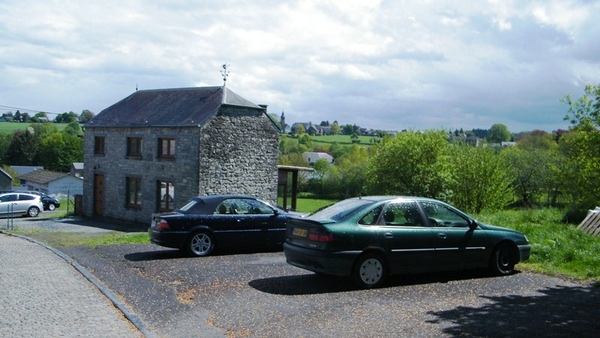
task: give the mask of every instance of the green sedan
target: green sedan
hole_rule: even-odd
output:
[[[457,209],[438,200],[416,197],[382,196],[372,196],[347,199],[323,209],[308,217],[291,219],[287,224],[284,252],[288,264],[321,274],[350,276],[363,288],[379,287],[383,284],[387,275],[429,272],[487,267],[496,275],[508,275],[514,273],[515,263],[529,259],[531,247],[525,235],[514,230],[481,223]]]

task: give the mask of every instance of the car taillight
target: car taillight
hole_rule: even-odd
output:
[[[310,231],[308,235],[308,239],[311,241],[318,242],[329,242],[333,241],[333,234],[319,231]]]
[[[169,229],[169,225],[167,221],[163,219],[161,219],[156,223],[155,228],[159,230],[165,230]]]

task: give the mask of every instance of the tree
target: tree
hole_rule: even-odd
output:
[[[74,121],[78,121],[78,117],[77,116],[74,112],[70,111],[70,112],[57,115],[54,120],[55,123],[67,123],[67,124]]]
[[[517,146],[521,149],[529,150],[538,149],[542,149],[549,150],[557,148],[557,144],[555,140],[553,135],[541,130],[535,130],[528,133],[522,138],[518,141]]]
[[[365,195],[366,173],[366,169],[369,160],[369,156],[365,148],[353,145],[347,153],[341,157],[336,159],[336,165],[332,167],[328,174],[324,178],[324,183],[330,195],[328,197],[343,199],[355,196]]]
[[[537,148],[509,147],[501,151],[500,155],[504,160],[509,171],[514,192],[520,197],[523,204],[530,207],[535,205],[536,201],[539,201],[543,194],[550,195],[556,188],[552,170],[553,159],[552,155],[553,151],[549,149]]]
[[[68,124],[62,132],[67,134],[75,136],[79,136],[83,135],[83,131],[78,121],[73,121],[69,123]]]
[[[312,137],[308,134],[303,134],[298,137],[298,142],[299,144],[304,146],[307,149],[311,149],[313,146],[313,141]]]
[[[600,92],[600,87],[588,84],[585,89],[585,94],[575,101],[570,94],[560,101],[569,105],[568,112],[564,119],[571,122],[571,132],[560,137],[559,148],[566,159],[563,170],[563,191],[568,192],[571,196],[575,208],[585,209],[594,207],[600,203],[600,187],[598,183],[600,179],[600,146]]]
[[[450,177],[448,187],[451,192],[450,199],[455,206],[468,212],[479,213],[484,209],[497,210],[505,206],[512,198],[511,175],[502,158],[498,156],[491,147],[475,147],[468,145],[457,145],[452,150],[452,154],[449,158],[451,163]]]
[[[430,131],[420,132],[410,131],[397,134],[395,138],[384,138],[382,142],[372,147],[372,154],[367,165],[367,191],[372,194],[409,195],[437,198],[442,198],[446,196],[446,184],[448,169],[449,142],[445,131]]]
[[[33,131],[36,136],[40,138],[43,138],[48,135],[59,132],[59,130],[56,124],[52,123],[33,123],[28,126],[33,130]]]
[[[490,129],[487,136],[488,141],[492,143],[499,143],[503,142],[510,141],[511,137],[511,135],[508,129],[505,125],[501,124],[494,124]]]
[[[83,124],[87,123],[89,121],[95,117],[94,113],[89,110],[83,110],[79,117],[79,122]],[[279,123],[276,116],[275,115],[275,119],[273,121],[279,125]]]
[[[561,102],[569,105],[568,113],[564,118],[565,121],[570,121],[572,128],[582,128],[587,130],[600,128],[600,86],[596,86],[589,84],[585,86],[585,94],[577,100],[574,100],[570,93],[561,100]]]
[[[62,172],[68,172],[72,163],[75,162],[83,162],[83,140],[77,136],[64,133],[53,133],[41,141],[39,148],[39,163],[43,165],[45,169]]]
[[[288,153],[290,154],[281,155],[279,158],[279,164],[282,165],[296,166],[303,167],[308,167],[309,165],[308,161],[307,160],[303,158],[301,153]]]
[[[43,121],[47,121],[47,114],[44,112],[37,112],[31,119],[31,121],[35,123]]]
[[[0,133],[0,164],[4,164],[9,165],[11,164],[7,161],[6,155],[10,145],[12,137],[11,134],[4,133]]]
[[[331,127],[330,131],[332,135],[337,135],[341,133],[340,127],[337,121],[333,121],[335,122],[331,125]]]
[[[13,134],[6,155],[6,163],[12,165],[35,165],[34,161],[37,153],[38,141],[31,127],[26,130],[16,130]]]
[[[354,132],[354,128],[351,124],[347,124],[343,126],[342,130],[342,134],[347,135],[352,135]]]
[[[304,125],[300,124],[297,124],[294,130],[294,134],[297,136],[301,135],[306,133],[306,129],[305,129]]]
[[[317,160],[313,166],[314,172],[309,179],[307,188],[309,192],[314,193],[316,197],[327,197],[327,193],[332,189],[325,185],[324,179],[331,171],[332,167],[330,163],[325,159],[322,158]]]
[[[570,196],[573,207],[582,210],[592,209],[600,204],[600,166],[600,146],[600,133],[596,130],[587,130],[580,129],[571,132],[562,136],[559,146],[563,159],[556,170],[561,174],[561,191]]]

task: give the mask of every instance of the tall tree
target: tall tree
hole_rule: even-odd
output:
[[[503,142],[510,141],[511,137],[511,135],[506,125],[502,124],[494,124],[490,129],[487,135],[487,138],[489,142],[494,143],[499,143]]]
[[[448,169],[449,142],[445,131],[430,131],[420,132],[410,131],[397,134],[395,138],[384,138],[382,142],[372,147],[372,153],[367,168],[367,191],[374,194],[411,195],[438,198],[444,197],[446,193],[446,184]]]
[[[600,126],[600,86],[588,84],[585,88],[585,93],[580,98],[576,100],[569,94],[562,99],[561,102],[567,104],[569,106],[568,113],[563,119],[570,122],[573,128],[596,129]]]
[[[335,121],[331,126],[331,134],[333,135],[337,135],[341,133],[340,127],[337,121]]]
[[[79,117],[79,122],[83,124],[87,123],[90,120],[95,117],[94,113],[89,110],[85,109],[87,110],[83,110]],[[277,121],[276,117],[274,121]]]
[[[35,165],[34,161],[36,157],[38,145],[38,140],[31,127],[26,130],[17,130],[13,133],[10,145],[6,154],[7,159],[6,160],[7,164],[12,165]]]
[[[490,147],[475,147],[463,144],[453,147],[452,154],[449,158],[451,165],[449,185],[452,203],[462,209],[469,212],[478,213],[485,209],[490,210],[498,210],[505,206],[512,198],[512,178],[502,158]]]

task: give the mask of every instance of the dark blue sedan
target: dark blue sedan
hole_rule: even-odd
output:
[[[240,248],[281,248],[285,238],[286,226],[289,218],[293,215],[254,197],[242,195],[216,195],[194,197],[184,206],[171,212],[154,214],[149,230],[150,242],[164,247],[177,248],[195,256],[209,256],[215,248],[223,249]]]

